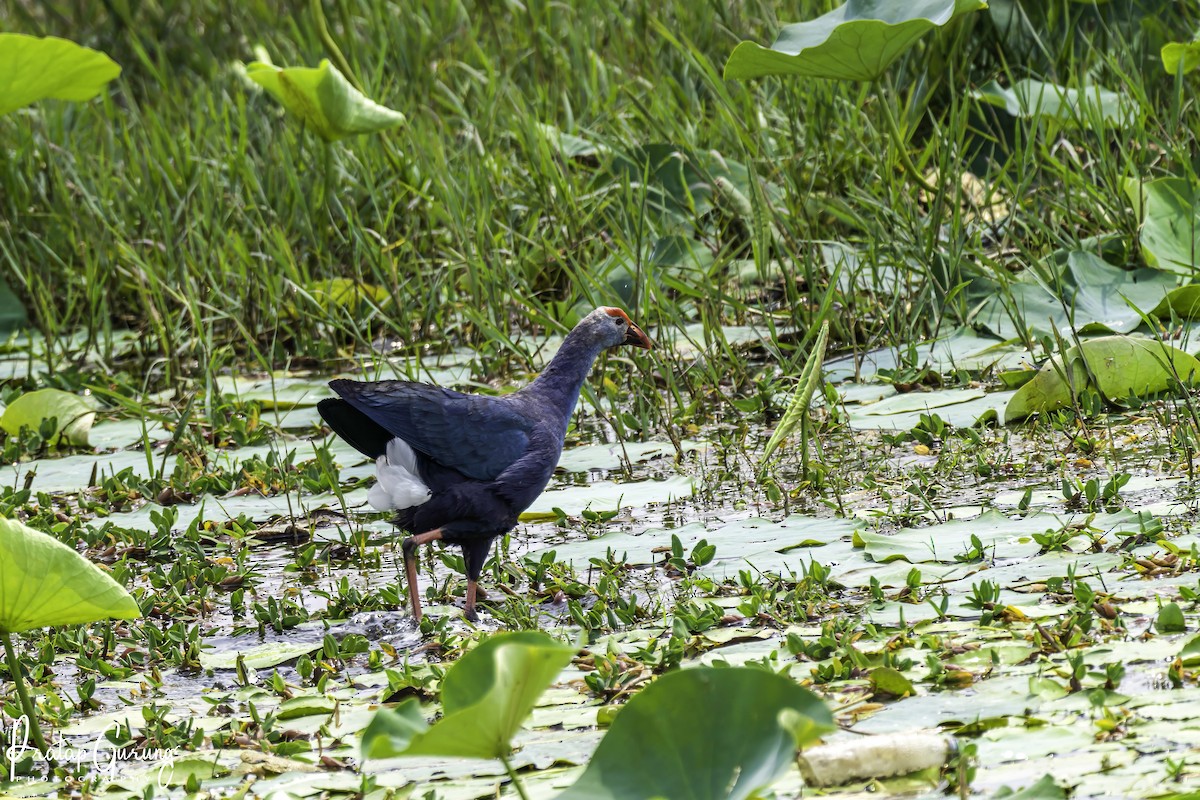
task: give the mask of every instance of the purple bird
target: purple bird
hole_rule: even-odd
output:
[[[377,480],[367,499],[378,510],[397,510],[396,524],[412,534],[402,541],[411,605],[417,621],[423,616],[416,581],[415,547],[438,540],[462,547],[468,581],[464,612],[474,620],[477,584],[492,541],[515,527],[519,516],[542,492],[558,463],[569,419],[593,362],[603,350],[625,344],[651,349],[651,340],[618,308],[600,307],[577,323],[543,373],[527,387],[503,397],[469,395],[425,384],[396,380],[367,383],[348,380],[331,380],[330,385],[340,398],[320,401],[318,411],[333,431],[376,463]]]

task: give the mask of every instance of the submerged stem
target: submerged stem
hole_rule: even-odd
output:
[[[28,694],[21,672],[20,664],[13,646],[10,633],[6,630],[0,630],[0,638],[3,642],[7,664],[23,711],[27,718],[33,737],[35,745],[44,758],[49,759],[49,750],[42,733],[35,709]]]
[[[500,759],[516,790],[522,800],[530,800],[521,781],[512,766],[507,756],[500,756]]]

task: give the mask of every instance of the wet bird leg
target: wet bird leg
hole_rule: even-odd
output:
[[[410,602],[414,619],[418,622],[422,619],[422,611],[419,591],[417,585],[416,548],[421,545],[442,539],[442,529],[435,529],[428,532],[411,536],[403,540],[401,544],[405,562]]]
[[[465,599],[465,616],[468,620],[477,621],[478,617],[475,611],[476,596],[478,591],[476,580],[468,579],[467,589]]]

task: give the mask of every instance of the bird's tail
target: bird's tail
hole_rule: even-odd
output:
[[[396,437],[387,444],[386,453],[377,459],[377,482],[370,490],[368,497],[369,504],[379,510],[401,510],[422,504],[430,498],[431,492],[427,485],[420,479],[415,452],[404,440]]]

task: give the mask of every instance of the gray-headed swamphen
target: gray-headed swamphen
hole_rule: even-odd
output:
[[[395,380],[368,383],[336,379],[329,384],[340,398],[320,401],[318,411],[332,430],[365,455],[376,460],[377,481],[367,499],[377,510],[397,510],[396,524],[411,533],[402,543],[413,616],[419,620],[422,613],[417,585],[415,547],[437,540],[462,547],[468,581],[465,609],[468,618],[474,619],[477,582],[493,540],[514,528],[520,515],[542,492],[558,463],[569,419],[593,362],[604,349],[626,344],[649,349],[652,343],[621,309],[602,307],[590,313],[575,326],[544,371],[527,387],[503,397],[470,395],[425,384]]]

